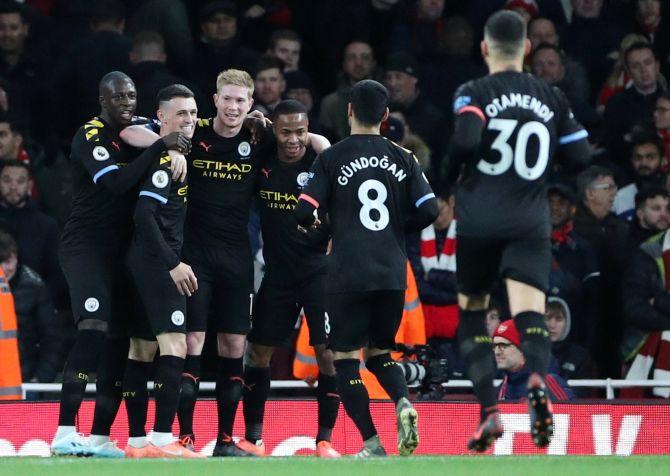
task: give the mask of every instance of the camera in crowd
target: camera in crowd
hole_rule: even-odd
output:
[[[407,384],[411,387],[419,387],[421,394],[433,393],[436,391],[441,391],[441,384],[449,381],[449,364],[448,359],[439,357],[435,349],[427,345],[423,345],[407,346],[399,343],[398,350],[402,352],[406,358],[415,358],[415,360],[410,360],[398,362],[404,373]]]

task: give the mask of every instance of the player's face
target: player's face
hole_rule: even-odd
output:
[[[575,12],[579,17],[584,18],[596,18],[600,16],[601,8],[602,10],[603,0],[572,0],[572,5]]]
[[[663,98],[658,98],[654,112],[654,120],[656,128],[663,130],[670,129],[670,100]]]
[[[519,370],[524,365],[525,360],[519,349],[508,340],[499,336],[493,338],[494,353],[498,369],[512,371]]]
[[[533,21],[530,25],[528,35],[533,49],[542,43],[547,43],[555,45],[558,45],[558,36],[554,25],[552,21],[545,19],[540,19]]]
[[[554,84],[562,80],[565,75],[565,70],[561,61],[560,57],[557,52],[549,49],[542,49],[533,56],[532,69],[534,74],[545,80],[549,84]]]
[[[237,32],[237,21],[235,17],[232,17],[222,13],[216,13],[206,21],[201,23],[201,29],[205,38],[215,44],[227,41],[233,38]]]
[[[641,225],[649,230],[662,231],[666,230],[670,225],[670,214],[668,209],[669,201],[666,197],[658,196],[646,200],[644,206],[636,211],[637,216]]]
[[[302,103],[306,107],[308,111],[311,111],[313,104],[313,98],[312,94],[310,90],[305,88],[294,88],[286,92],[285,96],[290,99],[294,99]]]
[[[655,26],[660,18],[661,2],[658,0],[638,0],[637,5],[637,19],[641,25]]]
[[[289,159],[299,159],[304,155],[308,141],[308,119],[306,114],[302,113],[296,114],[284,114],[280,115],[275,119],[274,126],[274,131],[279,149],[280,149],[285,157]]]
[[[4,167],[0,176],[0,195],[5,203],[13,207],[19,206],[24,203],[32,186],[32,182],[27,171],[21,167]]]
[[[122,126],[129,125],[135,113],[137,101],[137,95],[134,83],[128,79],[114,79],[107,84],[103,89],[101,99],[101,105],[103,109],[109,116],[112,121]]]
[[[365,79],[370,77],[376,65],[372,48],[367,43],[355,42],[347,46],[344,54],[343,67],[344,72],[355,82]]]
[[[18,147],[20,140],[17,136],[11,129],[9,123],[5,122],[0,124],[0,159],[6,160],[17,159]]]
[[[247,87],[234,85],[223,85],[214,97],[215,106],[217,110],[217,117],[226,127],[233,128],[241,126],[247,114],[252,106],[253,102],[249,95],[249,90]]]
[[[555,342],[559,341],[563,336],[566,330],[567,322],[565,317],[562,312],[552,309],[546,312],[545,318],[545,322],[549,333],[550,341]]]
[[[643,177],[647,177],[653,175],[660,169],[661,163],[661,156],[657,148],[654,144],[648,143],[650,144],[640,144],[634,148],[631,159],[633,168],[638,176]]]
[[[286,71],[292,71],[297,70],[300,58],[301,46],[300,42],[287,39],[279,39],[276,43],[272,53],[278,58],[284,62]]]
[[[657,83],[660,65],[656,60],[653,53],[650,49],[646,49],[635,50],[629,53],[626,57],[626,61],[627,69],[635,86],[640,89],[644,90],[649,88],[653,88]]]
[[[571,220],[574,212],[574,206],[568,199],[557,193],[550,193],[548,198],[549,204],[551,226],[555,228],[561,227]]]
[[[414,98],[416,91],[417,78],[414,77],[404,72],[398,71],[388,71],[385,76],[385,84],[389,91],[391,101],[396,103],[405,104],[411,102]]]
[[[20,15],[15,13],[10,13],[6,14],[0,14],[0,50],[6,53],[17,53],[22,51],[25,40],[28,34],[28,25],[24,23]]]
[[[162,103],[158,113],[158,117],[161,122],[161,133],[168,134],[174,132],[181,132],[189,138],[193,136],[197,119],[197,106],[194,98],[175,97],[166,102]]]
[[[276,68],[273,68],[261,71],[256,76],[254,81],[255,85],[255,93],[257,98],[261,103],[269,105],[274,104],[281,100],[281,97],[285,89],[286,85],[282,72]]]

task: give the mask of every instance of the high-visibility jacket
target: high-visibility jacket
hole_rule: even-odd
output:
[[[395,340],[399,343],[417,345],[426,343],[424,318],[415,279],[411,268],[408,262],[407,267],[407,286],[403,316]],[[293,366],[293,372],[295,377],[306,381],[311,384],[315,382],[318,377],[318,366],[313,348],[309,344],[309,333],[306,320],[303,316],[296,346],[296,354]],[[371,398],[376,399],[388,399],[389,397],[378,382],[375,376],[365,368],[363,361],[361,361],[361,376]],[[403,355],[395,351],[392,356],[396,361]]]
[[[22,380],[17,339],[17,321],[13,298],[8,281],[1,267],[0,268],[0,400],[18,400],[22,399]]]

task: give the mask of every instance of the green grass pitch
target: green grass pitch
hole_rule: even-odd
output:
[[[112,460],[73,458],[0,458],[0,475],[7,476],[56,476],[60,475],[69,476],[137,476],[160,475],[201,476],[210,475],[231,476],[235,475],[254,476],[326,476],[330,475],[343,476],[375,475],[388,476],[425,476],[430,475],[453,476],[474,476],[478,475],[495,476],[580,476],[603,475],[607,476],[670,475],[670,456],[599,457],[589,456],[503,456],[499,457],[455,456],[432,456],[404,458],[394,457],[364,460],[345,458],[338,460],[324,460],[311,457],[292,457],[252,459],[240,458],[193,460]]]

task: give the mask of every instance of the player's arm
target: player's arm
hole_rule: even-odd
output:
[[[474,94],[468,86],[463,86],[455,93],[454,108],[454,132],[452,136],[448,157],[448,167],[446,175],[448,186],[453,185],[458,179],[462,166],[475,156],[480,146],[482,132],[486,124],[486,116],[474,99]]]
[[[311,168],[309,181],[302,193],[299,197],[295,212],[296,218],[300,227],[307,228],[314,226],[318,220],[316,212],[329,197],[330,187],[323,154],[319,154],[315,160]]]
[[[313,133],[309,133],[309,143],[313,149],[317,154],[321,153],[324,150],[331,146],[330,141],[324,136],[317,134]]]
[[[405,227],[408,232],[418,231],[423,229],[435,221],[439,213],[436,197],[432,189],[415,156],[412,153],[410,161],[410,171],[408,185],[408,193],[410,202],[412,205],[412,210],[406,223]]]
[[[140,125],[132,125],[127,127],[120,131],[119,136],[125,143],[137,148],[148,148],[160,138],[159,134],[154,130],[153,123]],[[174,147],[168,147],[170,155],[172,159],[171,164],[172,176],[174,180],[185,181],[187,170],[187,164],[184,155],[190,153],[191,141],[182,133]]]
[[[554,87],[554,93],[559,96],[559,102],[561,106],[561,116],[559,116],[558,131],[559,136],[558,141],[561,151],[567,160],[581,168],[588,166],[591,161],[592,149],[588,140],[588,133],[580,123],[575,119],[570,107],[569,101],[562,91]]]
[[[150,174],[141,188],[133,217],[137,233],[141,234],[150,249],[154,250],[170,272],[172,278],[181,294],[189,296],[197,290],[197,280],[191,268],[180,260],[179,256],[169,247],[160,230],[157,219],[160,207],[168,202],[170,183],[167,167],[159,167]],[[160,178],[158,174],[163,174]]]

